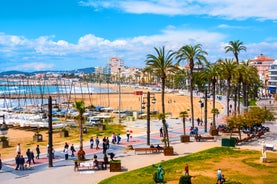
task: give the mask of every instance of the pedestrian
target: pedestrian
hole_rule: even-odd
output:
[[[128,142],[129,142],[130,136],[130,131],[128,129],[126,133],[127,141]]]
[[[198,116],[197,121],[198,126],[199,126],[201,121],[199,117]]]
[[[18,170],[20,167],[20,154],[18,153],[15,158],[16,167],[15,170]]]
[[[115,156],[116,155],[112,152],[107,154],[110,155],[110,158],[113,162],[113,159]]]
[[[187,176],[189,176],[189,168],[187,163],[184,170],[185,170],[185,171],[184,175]]]
[[[28,148],[26,152],[27,158],[27,162],[30,166],[31,164],[31,158],[32,160],[31,156],[31,152],[29,148]]]
[[[99,140],[98,135],[95,140],[96,144],[96,148],[97,150],[100,149],[99,146],[100,141]]]
[[[16,147],[16,152],[17,154],[21,154],[21,150],[20,143],[18,143]]]
[[[68,143],[66,141],[65,144],[64,149],[68,149],[69,147]]]
[[[107,136],[106,143],[106,149],[109,149],[109,145],[110,147],[109,142],[109,138]]]
[[[115,144],[116,142],[116,135],[114,131],[112,134],[112,143]]]
[[[225,180],[226,182],[224,175],[222,173],[220,184],[225,184]]]
[[[32,161],[34,165],[35,163],[34,159],[35,155],[34,157],[34,153],[31,149],[30,153],[30,157],[31,161],[30,162]]]
[[[217,171],[217,179],[216,183],[218,184],[219,181],[219,184],[220,184],[222,177],[221,173],[221,169],[219,168]]]
[[[55,155],[55,153],[54,155],[55,151],[53,147],[52,145],[52,151],[51,153],[50,146],[48,144],[47,148],[48,146],[47,150],[48,148],[47,154],[48,158],[50,154],[52,157],[53,160]]]
[[[197,135],[198,135],[198,127],[194,127],[194,134]]]
[[[20,170],[24,170],[25,158],[24,159],[23,155],[19,155],[18,161],[19,163],[19,168]],[[17,169],[16,168],[16,170],[17,170]]]
[[[102,169],[105,169],[106,171],[107,167],[108,162],[109,164],[108,158],[106,152],[103,157],[103,160]]]
[[[72,144],[70,148],[71,152],[71,157],[72,157],[76,156],[74,154],[76,151],[73,144]]]
[[[117,140],[117,144],[120,144],[121,138],[119,133],[116,138]]]
[[[106,152],[107,147],[106,144],[106,140],[107,140],[105,136],[102,141],[103,141],[102,145],[103,144],[102,148],[103,146],[103,154],[107,153]]]
[[[163,129],[164,128],[160,127],[160,137],[163,137]]]
[[[92,136],[90,139],[90,149],[93,149],[94,142],[94,138]]]
[[[68,160],[68,151],[69,153],[68,148],[65,148],[64,151],[65,156],[65,160]]]
[[[39,145],[37,145],[36,150],[36,159],[39,159],[40,153],[40,149]]]
[[[79,165],[77,159],[74,161],[74,170],[75,172],[78,171]]]
[[[93,157],[95,159],[97,159],[97,155],[95,153]]]

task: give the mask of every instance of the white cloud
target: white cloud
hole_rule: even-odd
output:
[[[271,0],[257,1],[253,2],[253,0],[236,1],[232,0],[190,0],[186,1],[176,0],[103,0],[99,1],[91,0],[85,0],[80,3],[83,6],[91,6],[97,9],[102,8],[111,8],[118,9],[124,11],[128,13],[141,14],[147,13],[149,14],[172,15],[203,15],[216,16],[223,17],[227,19],[243,19],[254,18],[262,20],[277,20],[277,11],[276,0]]]
[[[194,30],[186,28],[176,28],[173,26],[168,26],[158,34],[147,36],[139,36],[132,38],[109,40],[90,34],[80,37],[76,44],[61,40],[54,41],[55,37],[53,36],[42,36],[32,40],[23,37],[1,34],[0,37],[1,43],[0,50],[1,60],[6,62],[5,67],[1,66],[4,63],[0,63],[1,69],[18,69],[28,71],[37,70],[70,68],[69,67],[79,68],[86,64],[90,66],[101,66],[105,65],[109,57],[116,56],[121,58],[125,61],[127,66],[131,66],[144,67],[145,63],[146,55],[150,53],[154,53],[154,47],[166,46],[166,49],[177,50],[182,46],[188,44],[202,44],[204,50],[209,53],[208,59],[213,62],[219,58],[227,57],[223,47],[227,45],[226,40],[226,36],[217,32],[210,32],[203,30]],[[276,39],[272,38],[268,38],[272,42],[266,42],[266,41],[259,43],[250,43],[246,45],[247,51],[240,54],[241,59],[249,59],[254,57],[260,53],[263,53],[273,58],[277,58],[277,53],[275,54],[277,47]]]
[[[28,71],[38,71],[52,69],[54,68],[54,65],[52,64],[42,63],[34,62],[30,62],[32,63],[28,63],[15,66],[8,68],[6,69],[9,70],[13,70]]]
[[[249,27],[242,26],[238,26],[223,24],[221,24],[217,26],[218,28],[225,29],[245,29]]]
[[[11,35],[5,35],[4,33],[0,33],[0,45],[6,45],[15,46],[25,44],[27,40],[24,38],[19,36]]]

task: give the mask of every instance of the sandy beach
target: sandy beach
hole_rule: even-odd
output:
[[[146,102],[146,98],[148,90],[153,98],[154,96],[156,100],[155,104],[150,104],[151,111],[156,111],[161,112],[161,91],[153,91],[146,89],[140,88],[142,89],[133,89],[129,86],[122,86],[120,96],[118,93],[118,86],[116,84],[108,86],[116,92],[112,93],[97,93],[90,95],[87,94],[85,95],[72,96],[72,101],[83,99],[86,106],[90,105],[99,106],[111,107],[115,109],[119,109],[119,104],[120,102],[120,109],[123,110],[137,111],[141,111],[141,101]],[[172,114],[172,117],[179,117],[179,113],[183,111],[187,111],[189,112],[191,108],[190,104],[190,100],[189,91],[183,91],[183,93],[181,94],[177,92],[165,93],[165,109],[166,113]],[[201,116],[201,111],[199,101],[205,102],[204,101],[202,92],[194,95],[194,113],[195,119]],[[208,119],[212,117],[211,111],[212,107],[212,97],[208,101]],[[217,102],[215,107],[221,112],[223,109],[223,105]],[[134,91],[143,91],[143,95],[135,95]],[[202,118],[204,115],[204,108],[202,108]],[[94,84],[98,87],[100,85]],[[119,97],[121,99],[119,102]],[[150,101],[152,102],[152,97]]]

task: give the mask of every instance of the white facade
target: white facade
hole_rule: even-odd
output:
[[[113,57],[109,59],[109,63],[111,71],[111,74],[119,73],[118,72],[120,68],[121,72],[124,68],[124,61],[116,57]]]
[[[270,65],[269,70],[269,75],[268,86],[268,90],[272,92],[270,93],[274,93],[276,92],[277,84],[277,60],[276,60]]]

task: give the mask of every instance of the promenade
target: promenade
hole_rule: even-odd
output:
[[[45,184],[50,182],[53,183],[65,184],[72,183],[89,183],[93,184],[97,183],[105,178],[121,173],[121,172],[109,172],[109,170],[86,171],[74,172],[74,165],[73,160],[77,157],[69,157],[69,160],[64,160],[64,156],[62,150],[56,150],[52,169],[48,167],[48,159],[45,154],[42,154],[40,159],[34,159],[37,163],[32,166],[30,170],[21,171],[15,170],[15,166],[14,159],[10,160],[4,162],[4,166],[0,174],[1,178],[1,182],[11,184],[16,183],[25,184],[36,183]],[[133,150],[126,150],[127,145],[133,145],[133,147],[146,147],[146,132],[132,135],[132,139],[128,143],[126,140],[126,135],[122,135],[122,140],[120,144],[110,144],[110,149],[107,150],[107,154],[111,152],[115,153],[115,159],[120,159],[122,163],[122,172],[128,171],[149,165],[151,165],[166,160],[186,155],[216,146],[220,146],[220,140],[204,142],[195,142],[191,136],[191,142],[187,143],[180,143],[180,135],[183,134],[182,123],[182,119],[167,119],[169,126],[169,133],[171,144],[174,148],[175,156],[164,156],[163,153],[155,154],[135,154]],[[151,144],[160,144],[162,147],[161,139],[159,133],[159,129],[161,126],[161,121],[151,121],[151,134],[150,138]],[[88,143],[85,146],[86,158],[92,159],[95,153],[101,161],[103,157],[102,150],[90,149]],[[133,122],[123,122],[131,130],[137,128],[146,128],[146,120],[140,120]],[[204,125],[199,128],[200,134],[204,134]],[[187,124],[186,133],[189,134],[189,127]]]
[[[133,150],[128,150],[126,149],[128,145],[132,145],[134,147],[146,147],[146,120],[139,120],[132,122],[123,122],[129,130],[141,129],[145,129],[145,132],[133,132],[131,142],[126,142],[126,135],[121,135],[122,139],[121,144],[111,144],[110,149],[107,150],[107,154],[111,152],[115,153],[115,159],[121,159],[122,172],[109,172],[109,170],[85,171],[74,172],[74,165],[73,160],[77,157],[69,157],[69,160],[64,160],[64,155],[62,150],[56,150],[53,165],[50,169],[48,166],[48,159],[45,153],[41,155],[41,159],[34,161],[38,162],[32,166],[30,170],[20,171],[15,170],[15,166],[14,159],[4,161],[2,171],[0,174],[1,179],[0,183],[11,184],[38,184],[47,184],[51,183],[56,184],[67,184],[71,183],[86,184],[95,184],[102,180],[111,176],[146,166],[154,164],[178,157],[187,155],[217,146],[221,146],[221,139],[225,137],[222,135],[216,137],[215,141],[196,142],[192,136],[189,143],[180,143],[180,137],[183,133],[182,119],[175,119],[167,119],[169,126],[169,131],[170,143],[174,148],[175,156],[164,156],[163,153],[151,154],[135,154]],[[258,141],[254,141],[248,144],[238,146],[239,148],[243,148],[261,150],[261,141],[269,142],[272,144],[277,145],[276,136],[277,130],[275,122],[266,124],[271,127],[271,132],[268,133]],[[161,121],[156,120],[151,122],[151,133],[150,140],[151,144],[160,144],[162,147],[161,139],[159,135],[159,128],[162,126]],[[95,153],[101,161],[102,159],[102,149],[98,150],[92,149],[89,148],[88,142],[85,143],[86,158],[91,159]],[[199,126],[199,134],[204,135],[209,133],[204,132],[204,125]],[[191,125],[188,121],[186,124],[186,134],[189,134],[189,129]],[[217,124],[222,122],[222,117],[218,117],[216,120]],[[153,168],[153,172],[155,172],[155,168]]]

